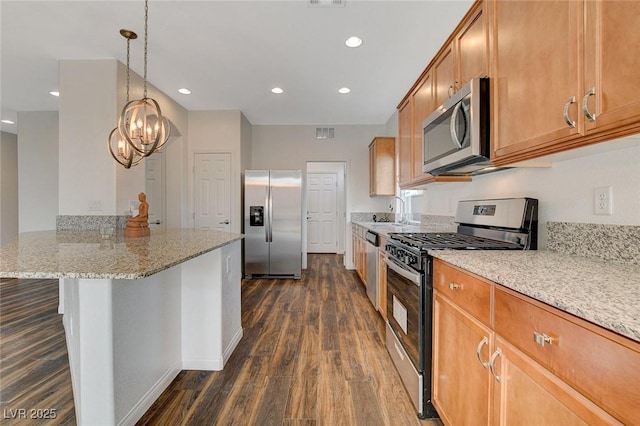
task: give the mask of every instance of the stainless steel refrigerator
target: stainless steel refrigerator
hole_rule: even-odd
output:
[[[300,278],[301,273],[302,253],[301,239],[302,227],[302,174],[300,170],[246,170],[244,181],[244,245],[245,277],[250,278],[257,276]]]

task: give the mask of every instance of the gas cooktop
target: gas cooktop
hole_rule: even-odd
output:
[[[523,249],[520,244],[513,243],[485,238],[453,232],[445,233],[390,233],[389,237],[394,240],[401,242],[410,247],[416,248],[420,250],[435,249]]]

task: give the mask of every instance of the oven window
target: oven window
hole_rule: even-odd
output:
[[[387,315],[389,324],[400,341],[411,361],[419,372],[419,335],[420,327],[419,323],[420,313],[420,287],[395,272],[389,268],[387,274]]]

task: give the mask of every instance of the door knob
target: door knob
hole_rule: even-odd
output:
[[[159,220],[154,221],[156,222],[151,222],[151,224],[155,224],[157,225],[161,224],[161,221]]]
[[[230,222],[228,219],[224,221],[219,223],[220,224],[230,224]]]

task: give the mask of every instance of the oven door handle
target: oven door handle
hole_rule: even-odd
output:
[[[419,286],[421,283],[421,274],[410,271],[390,258],[386,258],[385,261],[388,267],[395,272]]]

